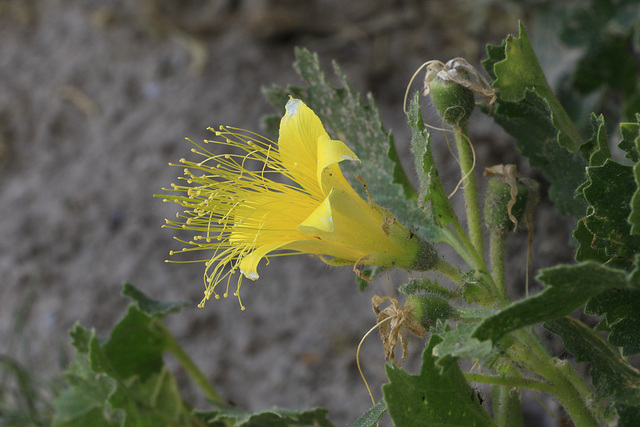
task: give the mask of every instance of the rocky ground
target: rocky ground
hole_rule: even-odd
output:
[[[44,379],[59,377],[71,355],[67,332],[77,321],[104,336],[125,310],[127,302],[119,295],[122,282],[127,280],[158,300],[190,300],[192,306],[168,318],[169,327],[223,395],[244,408],[327,406],[336,425],[347,425],[371,405],[356,368],[355,349],[362,336],[375,323],[369,300],[375,294],[393,295],[401,277],[388,274],[360,294],[350,268],[332,269],[317,260],[304,257],[283,257],[262,268],[260,280],[243,284],[244,313],[235,300],[209,302],[203,310],[195,308],[203,292],[201,264],[165,264],[169,250],[178,248],[174,231],[160,228],[166,218],[174,216],[178,208],[152,197],[175,180],[182,170],[166,165],[190,154],[185,136],[196,141],[211,136],[205,128],[225,124],[259,131],[260,117],[275,112],[260,92],[263,85],[301,83],[292,68],[294,45],[317,51],[329,70],[331,58],[339,62],[356,90],[374,93],[386,127],[392,129],[407,165],[411,164],[402,100],[411,75],[425,60],[463,56],[478,65],[487,42],[499,43],[523,15],[518,7],[499,1],[387,1],[151,0],[2,0],[0,10],[0,352],[14,356]],[[482,165],[517,161],[510,139],[486,117],[476,117],[472,132]],[[533,254],[539,266],[571,259],[563,243],[544,236],[567,235],[564,223],[542,210]],[[361,361],[378,398],[384,378],[384,354],[380,341],[371,336],[362,348]],[[513,242],[515,282],[523,279],[525,235]],[[204,406],[193,386],[179,373],[187,398]],[[457,167],[444,148],[440,152],[445,172]],[[415,340],[408,365],[415,370],[421,344]],[[437,124],[438,119],[425,103],[425,116]]]

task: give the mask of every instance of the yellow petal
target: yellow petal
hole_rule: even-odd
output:
[[[344,188],[350,186],[347,182],[337,164],[345,160],[354,160],[359,161],[356,155],[342,141],[329,139],[328,135],[321,135],[318,139],[318,161],[316,174],[317,180],[321,186],[323,194],[328,195],[332,188]]]
[[[320,189],[316,171],[318,160],[317,156],[318,150],[317,146],[319,137],[327,134],[320,120],[313,111],[308,108],[301,100],[291,99],[286,103],[286,115],[281,119],[278,143],[278,150],[286,173],[296,182],[308,191],[315,194],[319,193]]]
[[[317,234],[319,232],[333,232],[334,228],[331,205],[328,197],[296,228],[305,235],[310,236]]]
[[[241,273],[247,278],[251,280],[256,280],[260,277],[257,272],[257,267],[259,263],[267,254],[280,248],[291,242],[280,242],[261,246],[257,248],[241,260],[239,265]]]

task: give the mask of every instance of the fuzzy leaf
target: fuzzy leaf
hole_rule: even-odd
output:
[[[489,341],[479,341],[478,339],[471,337],[476,325],[472,324],[458,323],[456,329],[437,334],[444,340],[433,348],[433,355],[440,358],[449,355],[454,357],[471,358],[482,360],[492,351],[492,343]]]
[[[378,403],[360,417],[356,421],[351,427],[372,427],[378,423],[381,417],[387,410],[384,400],[380,400]]]
[[[622,289],[628,286],[626,276],[623,271],[613,269],[591,261],[587,261],[580,264],[567,266],[559,266],[542,270],[537,279],[548,286],[543,291],[536,295],[514,303],[494,315],[487,318],[478,325],[472,336],[482,341],[490,339],[493,343],[497,343],[505,334],[522,327],[562,317],[569,314],[578,308],[591,298],[610,289]]]
[[[583,143],[582,139],[565,111],[553,93],[538,62],[523,25],[519,23],[519,37],[508,36],[505,42],[505,59],[494,64],[494,68],[496,79],[492,85],[500,90],[501,99],[508,102],[518,102],[525,98],[526,92],[531,91],[541,97],[547,105],[551,113],[551,121],[558,130],[557,138],[559,145],[573,153],[577,153]]]
[[[386,365],[386,371],[390,382],[382,387],[384,398],[390,415],[395,425],[416,427],[427,426],[490,426],[495,425],[480,403],[474,390],[469,386],[462,373],[455,358],[449,357],[441,359],[436,363],[437,358],[432,355],[432,349],[443,340],[437,335],[432,335],[423,354],[423,364],[419,375],[411,375],[400,368],[390,364]]]
[[[604,118],[602,115],[598,116],[592,114],[591,119],[591,123],[593,131],[593,136],[582,148],[583,153],[587,150],[589,151],[585,153],[589,160],[589,166],[602,166],[605,162],[607,160],[611,158]]]
[[[448,225],[458,221],[438,173],[431,149],[430,135],[422,117],[418,92],[410,102],[410,109],[408,114],[409,124],[412,130],[411,150],[415,160],[417,174],[420,181],[420,188],[418,198],[418,204],[423,210],[435,223],[444,228]]]
[[[610,333],[607,339],[614,346],[622,347],[622,352],[624,356],[630,356],[640,352],[640,289],[614,289],[599,295],[591,299],[587,304],[585,308],[585,313],[590,314],[594,314],[600,316],[605,315],[605,321]]]
[[[285,89],[276,86],[265,91],[270,99],[277,100],[285,93],[302,100],[318,115],[331,137],[342,140],[355,152],[361,161],[360,164],[344,162],[340,166],[354,187],[364,198],[368,195],[362,185],[352,177],[356,173],[362,176],[367,184],[370,196],[374,202],[392,211],[401,222],[410,226],[417,225],[416,233],[429,240],[440,241],[442,237],[442,231],[428,220],[416,204],[416,193],[400,163],[391,133],[384,130],[377,108],[371,95],[367,96],[368,104],[363,104],[359,94],[354,92],[340,68],[334,62],[334,70],[343,87],[338,89],[329,83],[321,67],[317,56],[305,49],[295,49],[296,61],[293,66],[307,84],[304,88],[290,86]]]
[[[590,329],[580,322],[570,317],[559,319],[545,323],[545,328],[562,337],[566,349],[575,356],[577,362],[589,362],[591,366],[590,371],[596,391],[597,399],[611,398],[614,405],[627,414],[618,412],[621,417],[620,425],[635,425],[628,423],[631,417],[635,417],[640,407],[640,372],[623,360],[618,351]]]
[[[289,427],[292,425],[303,426],[334,427],[327,418],[327,410],[318,408],[314,409],[305,409],[297,411],[275,408],[253,413],[248,412],[233,408],[228,408],[211,411],[199,411],[195,413],[200,419],[208,423],[225,423],[224,425],[236,427]]]

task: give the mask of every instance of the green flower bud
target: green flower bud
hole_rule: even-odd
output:
[[[514,165],[497,165],[486,170],[484,175],[491,176],[486,193],[484,210],[485,222],[488,229],[504,232],[514,231],[527,213],[537,201],[537,182],[520,177]]]
[[[444,80],[437,76],[429,82],[429,92],[432,103],[445,122],[449,125],[463,127],[468,121],[475,107],[474,93],[469,89],[456,82],[448,80]]]
[[[454,308],[450,306],[449,302],[443,296],[436,293],[422,292],[408,296],[404,306],[410,309],[412,317],[420,323],[423,327],[428,328],[435,323],[438,319],[443,320],[451,318],[455,312]]]

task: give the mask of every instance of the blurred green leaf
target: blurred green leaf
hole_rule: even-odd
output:
[[[640,372],[623,360],[618,351],[590,329],[580,322],[567,316],[544,324],[545,328],[562,337],[566,349],[575,356],[577,362],[589,362],[591,366],[590,371],[596,391],[596,399],[611,398],[614,406],[620,409],[619,414],[620,418],[619,425],[637,425],[630,422],[637,421],[638,409],[640,405]]]
[[[640,114],[636,114],[636,123],[620,123],[621,140],[617,147],[626,152],[625,157],[635,163],[640,162],[640,153],[638,146],[640,143]]]
[[[179,308],[184,303],[159,303],[150,299],[131,285],[125,284],[123,294],[134,300],[126,314],[114,327],[108,339],[103,345],[93,333],[76,324],[71,333],[73,344],[77,351],[74,361],[65,373],[64,377],[69,386],[55,403],[56,411],[55,426],[108,426],[115,425],[143,427],[162,426],[189,426],[196,425],[188,407],[182,402],[175,379],[164,367],[163,354],[172,342],[172,338],[161,323],[162,316]]]
[[[160,302],[150,298],[132,285],[128,283],[124,283],[123,286],[122,295],[132,300],[136,307],[142,312],[151,317],[161,317],[173,312],[175,312],[190,304],[188,301],[174,302]]]
[[[327,410],[318,408],[314,409],[305,409],[297,411],[278,408],[274,408],[254,413],[247,412],[239,409],[230,408],[211,411],[196,411],[198,418],[208,423],[218,423],[222,422],[229,426],[238,427],[289,427],[293,425],[300,426],[334,427],[327,418]]]
[[[386,364],[386,371],[390,382],[382,387],[384,398],[391,418],[396,426],[410,426],[414,427],[429,426],[490,426],[495,425],[490,417],[481,405],[474,390],[469,386],[462,373],[455,358],[447,357],[440,359],[436,365],[437,358],[432,355],[433,348],[443,340],[438,335],[432,335],[423,354],[423,364],[419,375],[411,375],[395,365]]]
[[[611,289],[625,289],[628,285],[625,272],[607,267],[591,261],[587,261],[577,265],[561,266],[543,269],[537,278],[547,286],[543,291],[536,295],[511,304],[496,314],[485,319],[479,324],[471,336],[482,341],[490,340],[495,344],[507,333],[522,327],[557,318],[567,315],[577,309],[592,297]]]

